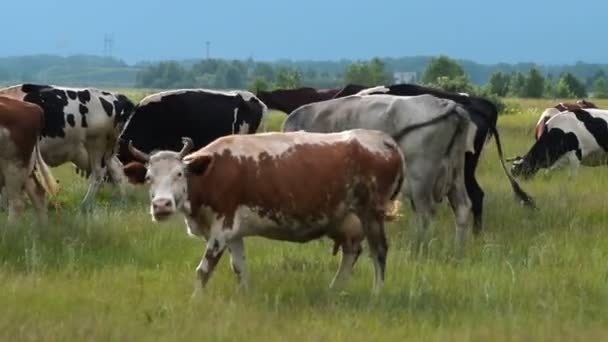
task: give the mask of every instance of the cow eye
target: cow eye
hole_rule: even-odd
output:
[[[150,175],[146,175],[145,177],[145,181],[148,182],[152,179],[151,178]]]
[[[181,173],[180,171],[177,175],[177,177],[181,178],[183,175],[182,171]]]

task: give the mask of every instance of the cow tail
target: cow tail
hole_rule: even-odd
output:
[[[523,190],[515,179],[511,174],[506,166],[504,159],[500,138],[499,134],[495,126],[490,125],[491,131],[495,138],[496,145],[500,163],[503,170],[508,179],[515,194],[525,205],[536,210],[537,208],[532,197]]]
[[[399,212],[401,207],[401,201],[397,198],[400,193],[402,189],[405,178],[404,159],[403,154],[400,148],[393,142],[391,145],[398,153],[400,155],[401,163],[400,171],[398,175],[397,181],[389,199],[384,206],[384,217],[386,221],[392,221],[396,220],[400,216]]]
[[[54,196],[58,191],[58,184],[51,172],[49,167],[44,161],[41,154],[38,144],[36,144],[34,148],[35,157],[34,166],[34,174],[35,178],[43,188],[49,196]]]

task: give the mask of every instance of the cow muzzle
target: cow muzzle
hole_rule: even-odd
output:
[[[168,198],[155,198],[151,204],[151,213],[153,217],[156,221],[163,221],[170,217],[171,215],[175,213],[175,203],[172,199]]]

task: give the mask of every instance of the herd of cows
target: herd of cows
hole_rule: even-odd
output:
[[[484,193],[474,176],[483,147],[493,135],[502,168],[519,201],[534,208],[533,200],[518,184],[505,164],[497,124],[497,107],[484,98],[407,84],[368,88],[356,85],[324,90],[309,88],[257,92],[186,89],[155,93],[134,104],[125,95],[89,88],[78,89],[46,85],[24,84],[0,89],[0,187],[10,223],[22,216],[26,193],[42,223],[46,221],[47,195],[58,191],[49,167],[71,162],[90,182],[81,204],[84,209],[90,208],[101,185],[108,180],[124,195],[126,183],[150,185],[150,212],[155,221],[162,221],[179,212],[185,216],[189,234],[207,239],[206,250],[196,272],[203,287],[227,248],[239,285],[246,285],[243,237],[255,235],[278,240],[305,242],[326,236],[334,241],[334,254],[342,250],[342,261],[331,285],[345,281],[362,250],[361,243],[367,239],[374,266],[374,292],[382,286],[388,246],[383,223],[391,218],[390,207],[400,194],[409,200],[420,232],[427,230],[436,205],[446,197],[454,214],[457,246],[463,245],[472,213],[474,235],[481,232]],[[608,149],[608,110],[599,110],[591,103],[580,99],[576,104],[561,103],[543,112],[535,130],[536,141],[525,156],[512,158],[514,176],[530,177],[541,168],[550,168],[565,161],[574,166],[605,163]],[[288,113],[281,132],[261,133],[268,108]]]

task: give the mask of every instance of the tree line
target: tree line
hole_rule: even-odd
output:
[[[211,59],[202,60],[188,67],[176,62],[169,61],[151,65],[138,72],[135,86],[149,88],[173,88],[194,87],[228,89],[270,90],[279,88],[286,89],[307,86],[322,88],[338,87],[347,84],[358,84],[368,86],[394,83],[392,74],[384,59],[374,58],[369,61],[354,62],[346,65],[342,72],[332,72],[311,66],[305,67],[276,63],[265,62]],[[490,75],[486,84],[478,85],[471,81],[470,76],[459,62],[446,56],[439,56],[429,60],[418,81],[423,84],[453,91],[471,93],[492,97],[555,98],[582,98],[591,95],[597,98],[608,97],[608,82],[606,72],[600,67],[586,79],[581,79],[568,70],[557,75],[544,73],[539,66],[531,65],[527,71],[515,71],[511,72],[497,71]]]

